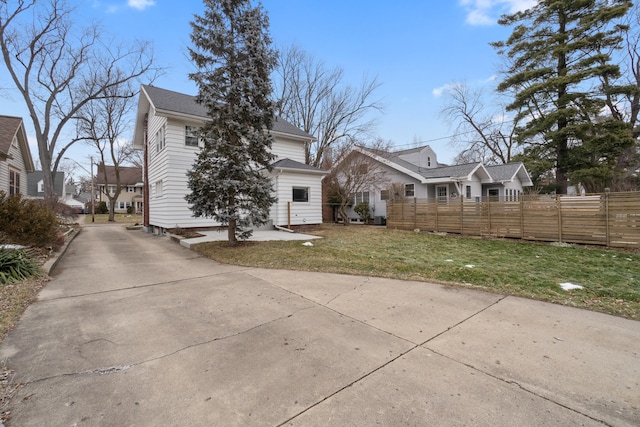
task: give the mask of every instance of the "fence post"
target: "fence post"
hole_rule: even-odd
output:
[[[487,208],[488,228],[488,235],[492,235],[492,231],[491,212],[491,197],[486,196],[487,204]]]
[[[434,199],[435,220],[435,231],[438,232],[440,231],[439,228],[438,214],[439,210],[439,204],[436,197],[436,199]]]
[[[524,197],[521,193],[519,196],[520,200],[520,217],[521,239],[525,240],[524,239],[525,234],[524,227],[525,223],[524,218]]]
[[[414,214],[414,230],[418,228],[417,223],[417,199],[418,198],[414,197],[414,210],[413,208]]]
[[[557,241],[561,242],[563,241],[562,230],[562,213],[561,206],[560,195],[556,195],[556,204],[558,212],[558,232],[559,240]]]
[[[609,247],[610,245],[610,231],[609,210],[609,193],[606,188],[605,191],[605,204],[606,226],[606,246]]]
[[[464,198],[461,194],[460,196],[460,234],[463,235],[464,227],[464,207],[463,209]]]

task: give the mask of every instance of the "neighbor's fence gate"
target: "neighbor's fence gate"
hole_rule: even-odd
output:
[[[609,193],[579,196],[521,195],[518,200],[508,200],[492,198],[485,198],[475,201],[457,198],[440,201],[433,199],[406,199],[399,201],[389,201],[387,205],[387,228],[454,233],[468,235],[506,237],[533,240],[566,242],[609,246],[614,247],[640,247],[640,191],[629,193]]]

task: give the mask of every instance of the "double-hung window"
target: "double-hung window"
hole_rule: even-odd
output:
[[[194,126],[185,126],[185,145],[191,147],[198,147],[198,134],[199,128]]]
[[[354,204],[357,205],[361,203],[369,203],[369,194],[368,190],[363,192],[359,192],[355,193],[354,198]]]
[[[9,195],[16,195],[20,193],[20,172],[16,170],[12,169],[9,169]]]
[[[405,192],[405,197],[414,197],[415,195],[415,185],[413,184],[405,184],[404,188]]]

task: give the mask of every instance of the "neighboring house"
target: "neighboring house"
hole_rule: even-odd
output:
[[[479,202],[483,197],[495,198],[500,200],[517,201],[525,188],[534,185],[525,167],[521,162],[487,166],[481,162],[459,165],[449,166],[438,163],[436,154],[429,145],[395,152],[385,152],[356,146],[350,153],[357,155],[367,156],[371,162],[372,167],[377,167],[384,177],[378,185],[374,185],[354,195],[354,205],[363,201],[368,202],[371,210],[371,217],[386,218],[386,200],[404,198],[425,198],[436,199],[444,203],[460,197],[465,201]],[[362,222],[351,207],[347,213],[351,222]]]
[[[29,197],[44,198],[44,180],[42,171],[34,171],[28,174],[28,190],[27,192]],[[68,192],[66,190],[65,175],[63,171],[57,171],[54,177],[54,193],[59,198],[64,198]]]
[[[134,138],[134,148],[144,150],[145,167],[144,178],[146,185],[145,204],[148,208],[145,213],[144,224],[150,231],[162,231],[173,227],[190,228],[216,227],[222,225],[210,218],[194,217],[184,196],[189,192],[186,173],[192,168],[203,142],[198,140],[195,132],[208,121],[206,108],[196,102],[195,97],[151,86],[143,85],[140,92]],[[271,208],[269,226],[285,227],[318,224],[322,222],[321,179],[327,172],[305,164],[304,146],[315,139],[277,116],[270,133],[275,137],[271,152],[276,156],[271,173],[265,171],[272,179],[275,195],[278,200]]]
[[[34,171],[34,167],[22,118],[7,116],[0,116],[0,189],[9,195],[20,194],[27,194],[28,175],[27,174]]]
[[[120,166],[119,169],[121,191],[115,202],[115,207],[114,212],[121,213],[126,213],[129,209],[134,213],[139,213],[143,212],[143,202],[144,186],[142,178],[142,168],[138,167],[130,167]],[[114,195],[116,191],[116,176],[114,166],[106,165],[107,179],[105,183],[104,171],[105,167],[102,163],[98,164],[97,173],[95,177],[97,189],[97,202],[104,201],[110,209],[110,202],[106,192],[108,191],[110,195]]]

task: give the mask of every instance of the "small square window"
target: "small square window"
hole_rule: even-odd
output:
[[[307,187],[293,187],[293,191],[292,198],[293,202],[308,202],[309,200],[309,188]]]
[[[380,200],[385,201],[390,199],[389,192],[389,190],[381,190],[380,195]]]

